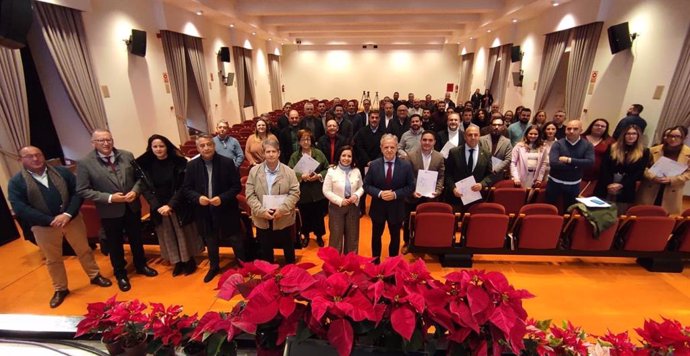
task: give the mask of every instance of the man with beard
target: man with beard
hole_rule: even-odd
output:
[[[480,137],[480,145],[490,152],[492,156],[501,161],[500,163],[492,164],[492,169],[494,177],[492,177],[492,181],[497,181],[505,178],[505,173],[509,168],[512,157],[512,146],[509,139],[504,136],[505,129],[505,124],[501,118],[498,117],[491,120],[490,126],[491,130],[490,134],[486,135]]]

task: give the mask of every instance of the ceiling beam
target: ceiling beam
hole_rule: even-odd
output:
[[[361,23],[368,26],[377,24],[396,23],[402,24],[411,23],[437,23],[458,24],[479,22],[482,17],[478,14],[426,14],[404,15],[391,15],[383,16],[366,14],[360,15],[340,15],[296,16],[276,16],[264,17],[260,20],[262,25],[285,26],[290,25],[319,24],[338,25],[351,25]]]
[[[244,15],[264,16],[301,15],[355,14],[373,12],[380,14],[406,14],[413,13],[418,14],[443,12],[444,13],[481,13],[499,10],[504,6],[506,0],[437,0],[415,1],[399,1],[393,2],[386,0],[352,1],[332,0],[303,0],[299,1],[267,0],[258,1],[254,0],[236,0],[235,5],[235,11]]]

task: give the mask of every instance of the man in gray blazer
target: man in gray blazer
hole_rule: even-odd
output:
[[[101,220],[109,250],[110,259],[119,288],[124,292],[130,290],[131,286],[127,276],[123,245],[123,230],[126,231],[137,273],[150,277],[157,276],[157,271],[147,266],[141,236],[141,208],[139,198],[139,194],[141,190],[139,181],[135,176],[135,169],[132,164],[134,158],[131,152],[114,148],[114,142],[111,134],[108,130],[96,129],[92,135],[92,144],[94,149],[78,162],[77,169],[77,192],[82,198],[94,201]]]
[[[495,164],[492,165],[492,181],[495,182],[505,179],[505,174],[509,169],[512,156],[512,145],[509,139],[503,135],[506,129],[503,119],[499,117],[495,117],[491,121],[489,134],[480,137],[480,146],[490,152],[492,157],[498,160],[492,159]]]
[[[421,136],[420,149],[415,150],[408,154],[408,160],[411,164],[413,168],[415,180],[417,179],[419,170],[426,170],[438,172],[435,191],[432,197],[425,197],[415,191],[405,202],[405,218],[403,221],[403,238],[404,242],[401,253],[406,254],[408,249],[410,235],[409,226],[409,219],[411,212],[415,210],[419,204],[430,201],[436,201],[442,193],[444,186],[444,180],[445,166],[444,159],[440,152],[433,150],[436,143],[436,135],[433,131],[425,130]]]

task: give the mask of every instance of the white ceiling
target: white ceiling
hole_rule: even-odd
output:
[[[218,24],[251,33],[261,38],[285,44],[293,44],[299,39],[303,45],[419,45],[459,43],[481,35],[539,15],[556,2],[562,3],[576,0],[351,0],[347,1],[339,0],[163,0],[168,3],[192,12],[202,11],[204,16]]]

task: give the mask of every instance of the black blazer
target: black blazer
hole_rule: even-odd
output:
[[[413,193],[415,189],[415,180],[411,164],[407,161],[399,159],[395,160],[391,186],[386,185],[385,181],[384,164],[384,160],[382,157],[371,162],[368,172],[364,179],[364,191],[372,197],[372,201],[369,213],[372,220],[380,222],[387,221],[391,224],[401,224],[405,217],[405,199]],[[383,190],[393,190],[396,195],[396,199],[391,201],[385,201],[379,198],[379,193]]]
[[[309,116],[302,118],[298,126],[301,129],[308,129],[312,131],[313,140],[313,144],[315,144],[319,138],[325,134],[325,130],[321,118],[313,116]]]
[[[435,151],[436,150],[440,152],[445,145],[449,140],[449,138],[448,129],[437,132],[437,139],[435,147]],[[465,142],[464,137],[464,133],[461,131],[459,131],[458,134],[459,135],[458,140],[458,146],[462,146]]]
[[[156,211],[164,205],[168,205],[175,211],[180,225],[185,225],[192,222],[193,218],[193,211],[190,205],[185,198],[182,189],[187,164],[187,160],[183,157],[172,155],[168,157],[173,163],[172,181],[169,182],[168,190],[174,194],[170,197],[163,197],[153,183],[151,179],[157,173],[153,171],[153,160],[157,159],[151,154],[145,154],[137,158],[136,162],[141,167],[142,193],[150,205],[150,213],[154,223],[157,225],[162,222],[162,216]]]
[[[461,200],[454,195],[453,191],[456,182],[473,175],[476,182],[481,183],[483,187],[488,187],[493,184],[492,177],[492,172],[491,153],[482,148],[479,144],[476,149],[479,149],[477,162],[474,171],[470,171],[465,154],[465,144],[450,149],[445,166],[445,189],[448,202],[452,204],[462,204]]]
[[[281,153],[280,151],[280,162],[287,165],[291,156],[293,152],[293,139],[291,134],[292,130],[292,127],[288,127],[280,131],[280,136],[278,136]],[[299,126],[294,129],[295,133],[295,140],[298,140],[296,136],[297,131],[299,130]]]
[[[342,135],[338,134],[336,137],[334,158],[332,162],[331,157],[331,150],[330,139],[328,135],[326,134],[319,139],[317,143],[317,148],[324,153],[329,164],[335,164],[339,161],[339,157],[335,156],[341,147],[347,145],[347,139]]]
[[[236,196],[242,190],[238,171],[234,164],[233,160],[218,154],[214,154],[213,158],[212,189],[213,196],[219,196],[222,204],[218,206],[200,206],[199,197],[208,195],[208,175],[204,161],[200,156],[188,162],[183,187],[184,196],[194,205],[195,218],[200,234],[205,235],[220,231],[222,237],[240,233],[240,213]]]
[[[614,162],[610,155],[611,146],[609,146],[602,160],[599,179],[594,191],[594,195],[602,199],[606,199],[608,195],[608,191],[607,186],[613,183],[614,179],[614,174],[618,173],[623,175],[621,183],[623,187],[616,196],[616,202],[627,203],[635,203],[636,183],[643,178],[645,169],[650,161],[650,152],[648,148],[644,148],[643,155],[639,160],[631,164],[621,164]]]
[[[400,140],[403,133],[410,129],[410,122],[409,118],[405,118],[404,122],[401,124],[397,116],[394,119],[390,121],[388,128],[388,133],[390,133],[396,136],[397,136],[398,140]]]
[[[383,127],[379,127],[375,133],[373,133],[369,125],[367,125],[358,131],[354,139],[355,159],[359,167],[363,169],[368,163],[382,156],[380,145],[381,136],[385,133]]]

